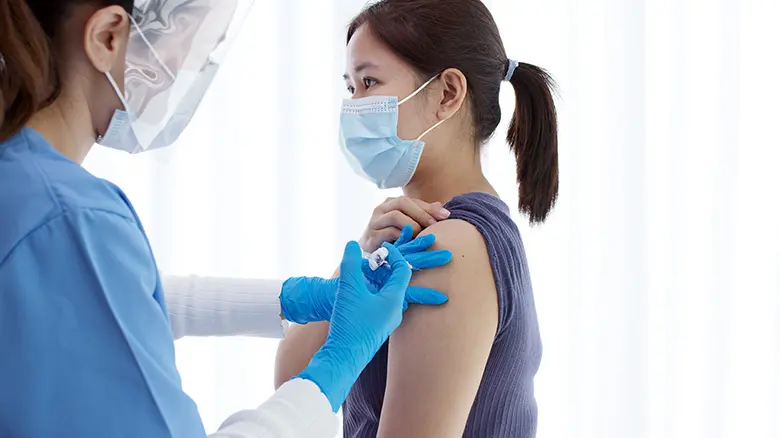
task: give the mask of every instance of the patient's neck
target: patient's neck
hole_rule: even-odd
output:
[[[432,160],[426,160],[426,166],[417,170],[412,180],[403,190],[406,196],[422,200],[430,203],[437,202],[446,203],[456,196],[472,192],[485,192],[495,195],[497,194],[484,175],[482,169],[480,155],[472,146],[460,145],[456,147],[448,148],[448,153],[446,157],[430,157]]]

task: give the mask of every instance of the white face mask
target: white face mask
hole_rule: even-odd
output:
[[[124,95],[109,72],[106,77],[119,98],[123,108],[115,110],[105,133],[97,138],[98,144],[132,153],[136,153],[168,146],[175,142],[190,122],[210,85],[254,0],[171,0],[154,2],[137,0],[131,18],[131,29],[127,51]]]
[[[382,189],[403,187],[409,183],[417,168],[425,145],[421,139],[448,119],[443,119],[424,132],[415,140],[404,140],[398,137],[398,107],[413,98],[439,76],[438,74],[426,82],[409,96],[399,102],[396,96],[374,96],[358,99],[345,99],[342,106],[340,126],[340,142],[342,150],[354,172],[372,182]]]

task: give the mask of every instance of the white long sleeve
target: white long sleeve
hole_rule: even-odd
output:
[[[187,336],[254,336],[279,339],[284,337],[287,322],[282,320],[279,297],[283,281],[273,280],[252,280],[219,278],[162,276],[165,299],[175,339]]]
[[[238,412],[227,419],[216,433],[212,434],[209,438],[332,438],[338,433],[338,418],[332,411],[330,403],[315,383],[302,379],[295,379],[282,385],[272,397],[257,409]]]
[[[287,322],[282,320],[279,298],[283,282],[270,280],[243,280],[215,278],[163,276],[165,299],[175,338],[187,336],[219,336],[244,335],[280,338],[284,336]],[[241,411],[229,417],[210,438],[333,438],[338,431],[339,420],[332,411],[331,404],[315,383],[304,379],[294,379],[281,386],[270,399],[256,409]]]

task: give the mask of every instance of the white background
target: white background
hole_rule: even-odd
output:
[[[559,82],[561,192],[559,204],[547,224],[532,229],[516,214],[528,251],[545,350],[536,390],[540,413],[539,438],[705,437],[780,437],[780,144],[776,129],[780,122],[780,2],[776,0],[489,0],[511,57],[547,68]],[[133,200],[149,232],[161,268],[169,273],[250,277],[330,276],[346,241],[358,238],[374,206],[388,196],[351,174],[337,147],[338,109],[345,92],[342,80],[346,23],[363,6],[363,0],[258,0],[214,85],[187,131],[174,148],[132,157],[101,149],[89,156],[87,169],[120,185]],[[275,342],[251,339],[184,340],[177,344],[178,362],[186,389],[198,403],[207,429],[214,430],[232,411],[257,405],[271,393]],[[492,143],[485,148],[485,170],[508,204],[516,205],[514,161],[503,141],[507,116]],[[513,111],[512,89],[506,85],[501,98],[505,116]]]

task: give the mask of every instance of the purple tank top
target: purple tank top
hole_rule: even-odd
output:
[[[539,367],[542,351],[541,341],[526,257],[519,231],[510,216],[509,207],[499,199],[486,193],[470,193],[453,198],[445,207],[452,213],[451,218],[463,220],[475,226],[483,236],[489,256],[498,296],[499,315],[497,332],[481,383],[467,421],[463,437],[471,438],[535,438],[537,426],[537,409],[533,388],[533,379]],[[360,376],[344,405],[344,438],[372,438],[377,435],[386,382],[388,348],[386,343]]]

